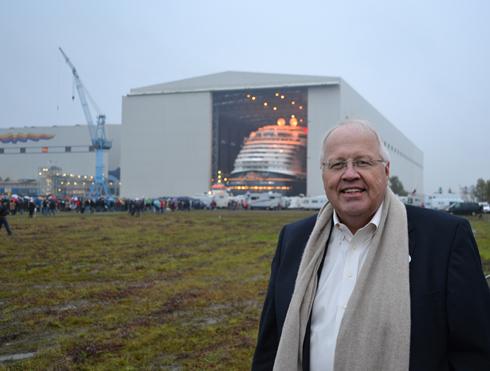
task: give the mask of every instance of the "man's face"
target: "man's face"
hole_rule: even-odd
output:
[[[389,175],[389,163],[376,162],[371,166],[361,168],[353,166],[352,161],[363,159],[376,161],[382,159],[379,152],[379,146],[375,134],[360,126],[354,124],[339,127],[332,132],[327,139],[326,146],[325,161],[330,162],[338,160],[349,160],[346,168],[340,170],[330,169],[326,166],[323,167],[323,179],[326,195],[340,218],[351,230],[355,231],[368,223],[384,199]]]

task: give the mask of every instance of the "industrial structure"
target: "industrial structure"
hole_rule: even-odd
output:
[[[70,69],[73,75],[74,81],[80,101],[85,118],[87,123],[93,149],[95,150],[96,162],[94,182],[90,186],[89,197],[96,199],[102,196],[109,196],[110,194],[104,171],[104,152],[111,149],[112,143],[106,138],[105,125],[105,116],[100,110],[95,102],[91,97],[81,80],[75,67],[60,46],[59,49]],[[96,112],[96,123],[95,125],[87,98],[89,98],[92,105]]]
[[[257,191],[282,190],[287,194],[293,194],[302,188],[308,196],[324,194],[319,161],[321,141],[327,130],[345,118],[360,118],[370,120],[380,133],[391,156],[391,172],[401,180],[406,190],[423,194],[423,153],[393,125],[341,78],[334,77],[272,74],[242,72],[224,72],[177,81],[132,89],[122,102],[121,175],[121,195],[125,197],[194,195],[205,192],[215,183],[231,185],[236,189]],[[294,162],[290,154],[288,160],[278,154],[286,148],[278,145],[283,135],[290,135],[280,130],[271,130],[270,125],[298,127],[306,134],[306,159],[295,163],[298,185],[289,189],[287,183],[274,183],[278,176],[285,174],[286,161]],[[246,143],[252,148],[254,132],[278,137],[265,150],[256,145],[252,151],[241,151]],[[265,158],[270,165],[264,172],[251,170]],[[273,163],[282,165],[282,171]]]
[[[83,183],[88,178],[92,184],[95,175],[94,171],[96,167],[95,151],[86,125],[74,125],[70,126],[49,126],[9,128],[0,128],[0,193],[45,194],[48,190],[55,191],[61,188],[61,193],[79,192],[73,189],[73,180],[84,179],[75,186],[86,187]],[[112,139],[112,148],[103,155],[106,170],[104,175],[110,182],[119,183],[120,161],[120,145],[121,125],[115,124],[110,124],[106,126],[108,136]],[[55,186],[56,180],[49,189],[45,183],[45,178],[59,178],[59,183],[64,182],[62,187]],[[118,183],[115,188],[117,191]]]

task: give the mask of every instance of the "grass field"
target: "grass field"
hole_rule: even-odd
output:
[[[0,230],[0,361],[0,369],[16,370],[67,369],[90,370],[94,369],[135,370],[145,369],[188,370],[216,369],[225,370],[248,370],[255,342],[259,316],[266,289],[270,265],[280,227],[287,222],[311,215],[311,212],[198,211],[169,213],[162,215],[147,214],[137,218],[125,214],[81,215],[70,214],[29,219],[25,216],[9,217],[15,236],[8,238],[4,230]],[[472,220],[486,272],[490,274],[490,219]],[[5,361],[5,357],[34,352],[34,357],[15,361]]]

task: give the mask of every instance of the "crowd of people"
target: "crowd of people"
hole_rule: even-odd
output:
[[[199,210],[200,209],[209,209],[213,210],[219,208],[216,202],[213,198],[207,203],[196,198],[188,197],[137,198],[133,199],[112,197],[108,198],[101,197],[97,199],[78,197],[71,197],[59,198],[54,195],[34,196],[24,196],[0,194],[0,230],[4,227],[9,235],[12,235],[12,230],[7,220],[7,215],[27,215],[31,218],[38,216],[52,217],[61,212],[73,212],[83,214],[90,214],[102,212],[127,212],[132,216],[139,216],[143,213],[156,213],[161,214],[167,212]],[[227,208],[233,210],[248,208],[248,204],[243,201],[239,202],[231,199],[227,204]]]
[[[51,216],[62,211],[74,211],[82,213],[89,211],[89,212],[115,210],[122,210],[122,203],[117,200],[112,200],[100,198],[96,200],[79,198],[58,198],[49,194],[48,196],[28,197],[30,196],[20,197],[10,197],[6,196],[0,197],[1,203],[7,207],[11,215],[22,214],[28,214],[31,218],[37,214],[47,216]]]
[[[187,211],[199,209],[217,209],[217,204],[213,199],[208,205],[197,199],[186,197],[137,198],[133,199],[121,198],[100,198],[96,199],[77,197],[59,198],[53,195],[39,196],[25,196],[21,197],[17,196],[0,195],[0,202],[6,209],[10,215],[25,214],[34,217],[35,215],[52,216],[60,212],[73,212],[84,213],[125,211],[132,215],[139,215],[143,212],[163,213],[167,211]],[[246,206],[230,200],[228,207],[229,209],[247,208]]]

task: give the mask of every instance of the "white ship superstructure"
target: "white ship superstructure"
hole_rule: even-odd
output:
[[[306,148],[307,132],[306,128],[295,125],[285,125],[284,120],[277,125],[266,125],[250,133],[238,155],[235,161],[233,170],[230,177],[230,188],[235,191],[280,191],[286,193],[294,192],[298,187],[298,183],[304,182],[306,171]]]
[[[263,171],[292,176],[301,177],[305,177],[304,159],[306,144],[306,133],[304,127],[292,126],[267,125],[252,133],[245,141],[244,145],[236,159],[231,175],[250,171],[263,172]]]

